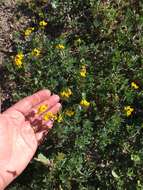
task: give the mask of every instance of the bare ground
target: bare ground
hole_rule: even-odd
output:
[[[2,105],[2,111],[10,105],[10,94],[9,87],[11,86],[12,82],[7,81],[7,74],[6,70],[4,66],[5,60],[6,57],[10,56],[13,52],[13,36],[14,32],[20,31],[25,28],[26,24],[27,26],[28,19],[24,16],[21,15],[20,14],[17,10],[17,3],[21,3],[19,2],[23,0],[0,0],[0,105]],[[17,14],[19,14],[19,18],[17,18]],[[1,107],[0,110],[1,112]]]

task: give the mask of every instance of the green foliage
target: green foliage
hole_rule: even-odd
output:
[[[18,5],[17,19],[22,13],[31,19],[28,27],[34,27],[34,31],[27,37],[24,36],[24,31],[18,31],[19,33],[15,35],[14,42],[16,49],[15,54],[12,58],[5,61],[5,65],[8,70],[8,81],[13,83],[11,90],[13,103],[14,102],[25,96],[29,95],[40,89],[47,88],[53,92],[58,94],[66,88],[70,88],[73,94],[67,99],[61,100],[63,106],[62,113],[63,120],[59,123],[57,122],[45,142],[39,149],[37,154],[43,155],[42,160],[34,159],[23,174],[8,188],[11,190],[21,189],[52,190],[70,190],[75,189],[84,190],[88,190],[116,189],[121,190],[126,189],[130,190],[135,189],[139,190],[143,189],[142,169],[143,161],[143,94],[142,86],[143,82],[142,56],[143,38],[142,32],[143,30],[143,3],[140,1],[118,0],[114,1],[74,0],[53,0],[49,1],[39,0],[31,0]],[[18,52],[23,52],[24,56],[22,67],[18,69],[13,60]],[[123,109],[128,105],[135,109],[128,117]],[[90,102],[90,106],[86,108],[79,105],[82,98]],[[40,56],[33,56],[31,53],[35,47],[40,50]],[[82,77],[80,74],[83,64],[86,68],[86,77]],[[69,108],[73,110],[75,114],[70,117],[65,114]],[[39,22],[43,20],[48,23],[45,27],[40,27]],[[136,89],[130,85],[133,81],[140,88]],[[58,49],[57,44],[62,44],[65,48]],[[47,161],[47,165],[43,164]]]

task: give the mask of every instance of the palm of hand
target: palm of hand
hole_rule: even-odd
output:
[[[32,128],[31,127],[30,122],[26,121],[25,122],[25,117],[20,113],[16,111],[14,112],[13,110],[14,117],[10,114],[2,116],[2,123],[3,121],[5,127],[1,128],[0,129],[0,136],[3,138],[0,138],[0,146],[6,148],[1,148],[0,151],[0,164],[1,164],[7,168],[5,169],[9,172],[15,173],[15,175],[19,175],[27,165],[32,158],[37,148],[38,144],[36,136]]]
[[[6,185],[7,185],[25,169],[29,162],[32,158],[38,146],[38,142],[43,136],[43,134],[45,130],[38,132],[35,133],[32,127],[31,126],[31,121],[26,119],[26,115],[35,107],[43,102],[50,105],[51,109],[50,109],[54,114],[58,112],[61,106],[58,102],[59,100],[58,96],[50,96],[50,92],[46,90],[43,90],[21,101],[10,108],[2,114],[0,116],[0,168],[2,168],[0,171],[2,176],[5,181]]]

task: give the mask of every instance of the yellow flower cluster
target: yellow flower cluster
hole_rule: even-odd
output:
[[[89,103],[86,99],[82,99],[80,102],[80,105],[83,107],[89,107],[90,105],[90,101]]]
[[[67,89],[61,92],[60,95],[61,97],[65,98],[69,98],[72,94],[72,92],[70,88],[67,88]]]
[[[57,46],[56,44],[56,49],[60,49],[61,50],[65,49],[65,46],[62,44],[58,44]]]
[[[58,116],[49,111],[50,112],[45,113],[43,117],[44,120],[46,121],[53,120],[54,121],[55,120],[60,123],[63,121],[63,117],[62,114],[58,114]],[[42,114],[47,111],[48,107],[48,105],[41,105],[38,107],[37,114],[38,115]]]
[[[36,48],[34,48],[31,53],[32,55],[33,56],[38,57],[39,56],[41,52],[40,49]]]
[[[39,26],[43,27],[47,26],[48,23],[43,20],[44,21],[40,21],[39,24]]]
[[[132,88],[137,89],[140,87],[134,82],[132,82],[131,85]]]
[[[44,112],[48,109],[48,106],[46,105],[43,105],[39,106],[37,114],[40,114]]]
[[[45,121],[48,121],[52,119],[53,120],[57,120],[57,116],[55,115],[51,112],[47,112],[44,116],[45,117],[43,117]]]
[[[63,117],[62,114],[58,114],[58,116],[49,111],[50,112],[45,113],[43,117],[43,118],[45,121],[54,120],[52,121],[56,120],[59,124],[60,123],[63,121]],[[39,115],[42,114],[47,111],[48,107],[47,105],[43,105],[39,106],[39,107],[37,111],[38,116]]]
[[[85,78],[86,76],[86,71],[87,73],[86,68],[86,67],[87,66],[83,65],[80,71],[80,76]]]
[[[126,113],[127,117],[131,115],[134,110],[134,108],[129,107],[131,106],[126,106],[125,105],[124,110]]]
[[[70,109],[65,111],[65,115],[69,116],[70,117],[74,115],[76,113],[72,110]]]
[[[34,27],[30,27],[26,29],[24,33],[27,38],[32,32],[33,30],[34,32]]]
[[[21,68],[23,63],[23,60],[24,56],[22,52],[21,52],[17,54],[14,59],[14,64],[19,68]]]

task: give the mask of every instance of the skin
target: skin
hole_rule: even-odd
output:
[[[0,190],[2,190],[9,184],[18,176],[20,175],[27,166],[30,161],[33,157],[35,153],[40,142],[45,134],[47,134],[52,125],[51,122],[49,128],[41,128],[41,130],[34,131],[32,127],[31,118],[27,117],[31,111],[37,109],[38,106],[44,103],[48,104],[48,109],[46,112],[51,111],[54,115],[60,110],[61,106],[59,102],[59,97],[56,95],[51,95],[51,92],[48,90],[43,90],[36,93],[31,96],[25,98],[14,105],[0,115]],[[35,116],[33,116],[32,121],[34,120]]]

